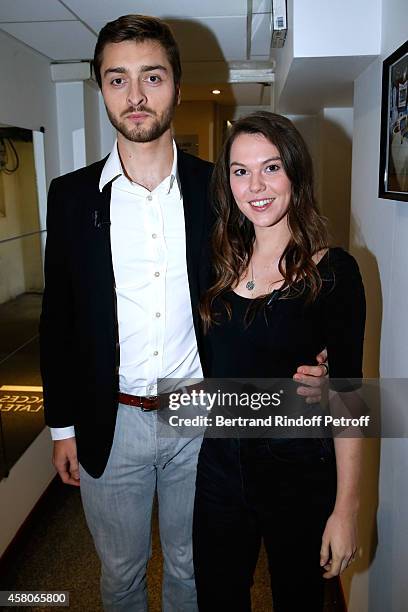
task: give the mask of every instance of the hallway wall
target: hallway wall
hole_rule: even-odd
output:
[[[367,68],[355,82],[354,99],[354,135],[352,177],[351,226],[350,239],[352,252],[357,255],[364,276],[367,298],[367,323],[365,365],[365,376],[379,375],[384,378],[408,378],[408,328],[406,303],[408,298],[408,203],[378,198],[378,179],[380,132],[382,62],[408,38],[408,26],[405,0],[382,0],[382,30],[381,57]],[[377,519],[379,538],[378,547],[373,536],[370,569],[354,576],[351,588],[350,611],[368,612],[405,612],[408,598],[408,584],[406,578],[406,568],[408,564],[408,482],[406,476],[408,468],[408,440],[382,440],[379,500]],[[408,425],[408,414],[404,413],[405,425]]]
[[[0,98],[0,122],[7,125],[21,127],[32,130],[39,130],[42,125],[45,129],[45,150],[47,182],[59,174],[59,163],[55,87],[51,80],[49,60],[28,48],[24,45],[0,31],[0,79],[2,91]]]
[[[33,149],[33,143],[13,140],[13,144],[19,158],[19,167],[13,174],[0,173],[0,188],[3,192],[5,203],[5,215],[0,217],[0,241],[39,230],[39,217]],[[29,291],[42,291],[43,281],[40,238],[37,234],[6,243],[0,244],[0,304],[14,298],[20,294]]]
[[[353,108],[324,108],[319,115],[320,131],[320,143],[318,156],[319,162],[319,192],[322,214],[328,217],[328,225],[332,244],[348,249],[349,245],[350,211],[353,126]]]
[[[215,103],[207,101],[187,101],[182,103],[177,107],[173,125],[174,131],[176,135],[198,135],[198,151],[196,154],[203,159],[210,161],[214,161],[214,135],[215,113]]]
[[[47,185],[54,176],[59,176],[59,158],[55,88],[51,80],[49,60],[0,31],[0,124],[21,127],[32,130],[39,130],[42,125],[45,129],[44,139],[45,149],[45,166]],[[51,461],[51,446],[49,432],[44,430],[12,469],[9,477],[0,481],[0,555],[1,555],[44,490],[55,474]]]

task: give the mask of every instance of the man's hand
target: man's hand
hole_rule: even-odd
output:
[[[77,457],[77,449],[75,437],[54,441],[53,458],[53,464],[60,476],[63,482],[75,486],[80,486],[79,465]]]
[[[297,371],[293,377],[294,380],[308,386],[301,386],[297,388],[297,393],[305,398],[305,402],[310,404],[321,402],[323,388],[325,387],[328,368],[325,364],[327,360],[327,351],[325,349],[315,357],[318,365],[312,366],[308,366],[304,365],[297,368]]]

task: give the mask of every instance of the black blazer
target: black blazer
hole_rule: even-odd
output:
[[[100,193],[99,180],[106,159],[53,180],[49,189],[47,219],[47,239],[45,259],[45,286],[40,324],[40,353],[43,384],[45,419],[48,426],[55,427],[75,426],[79,460],[88,473],[95,477],[101,476],[106,466],[112,444],[118,404],[118,330],[110,238],[110,182]],[[206,373],[206,360],[197,308],[199,298],[208,283],[210,212],[208,201],[208,190],[212,169],[212,164],[178,151],[178,170],[183,198],[186,235],[186,259],[194,324],[201,361]]]

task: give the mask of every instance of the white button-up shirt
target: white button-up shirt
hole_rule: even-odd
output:
[[[183,202],[177,175],[177,150],[173,141],[173,163],[171,173],[151,192],[142,186],[133,182],[124,174],[116,143],[101,173],[99,190],[112,181],[110,214],[111,224],[111,248],[116,291],[120,357],[119,366],[119,385],[122,392],[139,396],[157,395],[157,378],[202,378],[202,372],[193,323],[186,260],[186,246]],[[53,440],[75,436],[73,427],[51,428]]]

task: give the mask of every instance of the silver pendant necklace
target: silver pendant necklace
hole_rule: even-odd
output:
[[[251,274],[252,278],[246,282],[246,289],[249,291],[253,291],[255,287],[255,281],[254,276],[252,258],[251,261]]]

